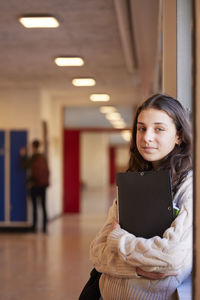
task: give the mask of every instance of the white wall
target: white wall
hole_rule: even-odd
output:
[[[28,89],[26,90],[0,90],[0,105],[1,109],[0,111],[1,115],[0,120],[0,129],[27,129],[29,134],[29,140],[31,140],[37,137],[37,138],[41,136],[41,129],[40,116],[39,109],[40,111],[39,99],[39,95],[37,91]]]
[[[57,216],[61,214],[63,209],[62,192],[62,169],[61,165],[62,157],[62,138],[61,140],[62,131],[61,112],[57,106],[55,106],[55,102],[51,98],[50,94],[44,90],[40,93],[40,119],[47,122],[47,129],[48,135],[47,133],[48,147],[48,159],[50,171],[50,185],[47,191],[47,195],[48,199],[47,204],[48,215],[49,219]]]
[[[128,167],[129,157],[129,146],[126,147],[124,146],[120,147],[117,147],[116,150],[115,158],[116,170],[118,172],[124,172],[126,171]]]
[[[85,183],[87,187],[103,187],[108,185],[109,181],[109,161],[108,138],[108,134],[102,133],[82,133],[80,141],[81,158],[80,156],[81,162],[80,161],[81,171],[81,180]]]

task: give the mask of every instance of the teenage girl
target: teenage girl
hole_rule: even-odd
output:
[[[171,170],[173,202],[180,209],[178,215],[168,229],[164,233],[162,238],[157,236],[147,239],[137,237],[122,229],[118,223],[117,218],[117,205],[115,199],[110,210],[106,221],[103,227],[92,242],[90,249],[90,256],[95,268],[102,273],[99,284],[102,300],[126,300],[130,299],[147,300],[169,300],[176,299],[176,289],[181,283],[191,273],[192,265],[192,173],[191,145],[192,146],[190,125],[187,119],[185,110],[177,100],[167,95],[157,94],[148,99],[138,108],[133,125],[132,134],[132,139],[130,147],[130,157],[128,171]]]

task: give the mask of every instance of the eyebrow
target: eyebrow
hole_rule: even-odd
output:
[[[152,124],[159,125],[166,125],[167,127],[167,124],[163,122],[155,122]],[[145,123],[141,122],[137,122],[137,124],[145,125]]]

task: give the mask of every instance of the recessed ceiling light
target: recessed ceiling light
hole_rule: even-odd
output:
[[[116,112],[111,112],[113,113],[108,113],[104,116],[109,120],[121,120],[121,116],[120,113]]]
[[[93,86],[97,83],[96,82],[93,78],[76,78],[72,80],[72,84],[75,86]]]
[[[116,128],[121,129],[126,127],[126,124],[120,123],[114,123],[116,124],[112,124],[114,128]]]
[[[58,57],[54,59],[55,63],[59,66],[80,66],[84,65],[84,60],[80,57]]]
[[[90,100],[95,102],[98,101],[103,101],[101,102],[105,101],[105,102],[110,100],[110,96],[107,94],[94,94],[90,95]]]
[[[125,124],[124,120],[109,120],[113,127],[116,128],[125,128],[126,126],[126,122]]]
[[[26,16],[19,18],[19,21],[24,27],[29,28],[54,28],[59,27],[59,23],[55,17],[47,16]]]
[[[131,138],[131,132],[128,130],[123,130],[121,133],[121,134],[125,141],[130,142]]]
[[[99,112],[106,114],[106,113],[115,112],[116,110],[116,108],[112,106],[101,106],[99,110],[101,111]]]

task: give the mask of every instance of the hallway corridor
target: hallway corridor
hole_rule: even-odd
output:
[[[94,189],[89,191],[85,190],[82,194],[82,214],[77,214],[65,215],[50,222],[48,228],[48,235],[38,232],[37,234],[29,233],[21,234],[23,233],[0,233],[0,300],[77,300],[80,293],[89,276],[90,271],[92,266],[89,260],[89,244],[101,226],[105,219],[107,210],[111,203],[114,196],[114,191]]]

